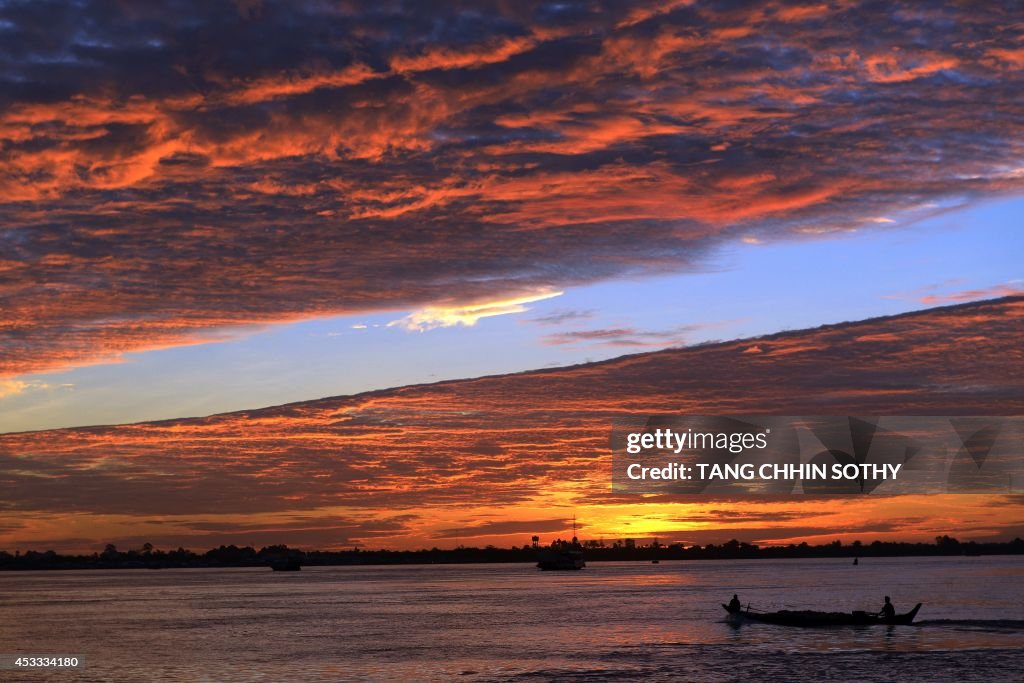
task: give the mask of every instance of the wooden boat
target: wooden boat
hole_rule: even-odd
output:
[[[842,612],[826,612],[805,610],[797,611],[783,610],[775,612],[763,612],[749,609],[731,612],[727,605],[722,605],[734,621],[752,621],[785,626],[800,627],[860,626],[875,625],[906,625],[912,623],[922,605],[920,602],[907,613],[888,618],[864,611]]]

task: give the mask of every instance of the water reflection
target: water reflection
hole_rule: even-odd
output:
[[[756,659],[759,679],[799,664],[824,679],[861,670],[878,657],[888,657],[918,678],[944,677],[952,655],[997,678],[1003,667],[1024,665],[1024,561],[1018,557],[873,560],[856,568],[844,561],[810,560],[590,564],[582,573],[541,573],[526,565],[310,568],[291,575],[251,569],[25,573],[0,575],[0,652],[32,649],[83,654],[93,680],[289,680],[301,669],[304,680],[377,679],[497,680],[525,676],[547,679],[620,677],[731,680],[742,676]],[[923,601],[918,626],[798,629],[753,623],[736,626],[725,622],[721,604],[734,593],[763,609],[876,609],[883,594],[892,595],[899,611]]]

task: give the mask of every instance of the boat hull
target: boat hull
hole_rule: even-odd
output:
[[[542,553],[536,566],[540,569],[546,571],[564,571],[581,570],[586,566],[581,552],[577,551],[547,551]]]
[[[918,603],[911,611],[891,618],[882,617],[875,614],[859,611],[847,613],[839,612],[796,611],[784,610],[776,612],[753,612],[748,609],[733,613],[726,605],[721,605],[729,614],[731,620],[739,622],[750,621],[793,627],[869,626],[874,625],[907,625],[912,623],[922,605]]]
[[[276,559],[271,561],[270,565],[273,571],[301,571],[301,565],[300,561],[296,559],[287,558],[285,559]]]

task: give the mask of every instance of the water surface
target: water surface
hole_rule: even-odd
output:
[[[305,568],[296,574],[257,569],[110,570],[0,573],[0,653],[79,654],[87,664],[76,672],[0,672],[2,680],[332,681],[341,680],[691,680],[711,681],[788,680],[1022,680],[1024,668],[1024,557],[863,559],[858,567],[843,559],[662,562],[658,565],[635,563],[593,563],[581,572],[548,573],[520,564]],[[760,624],[728,625],[720,605],[734,593],[758,608],[878,609],[889,593],[900,613],[925,602],[915,626],[796,629]]]

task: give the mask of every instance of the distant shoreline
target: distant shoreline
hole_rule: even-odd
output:
[[[18,571],[87,569],[134,569],[268,567],[283,560],[295,561],[302,566],[374,566],[452,564],[519,563],[536,562],[540,548],[531,546],[508,548],[487,547],[483,548],[467,547],[406,551],[377,550],[305,551],[281,545],[255,549],[251,547],[221,546],[201,554],[182,548],[165,552],[148,546],[138,550],[119,551],[111,544],[102,552],[89,555],[62,555],[53,551],[17,553],[0,552],[0,571]],[[803,559],[841,559],[891,557],[944,557],[994,555],[1024,555],[1024,540],[1017,538],[1008,542],[962,542],[948,536],[941,536],[933,543],[880,542],[842,544],[838,542],[813,546],[806,544],[763,547],[735,540],[719,545],[685,547],[681,545],[655,546],[601,545],[586,541],[582,546],[587,562],[631,561],[642,562],[677,560]]]

